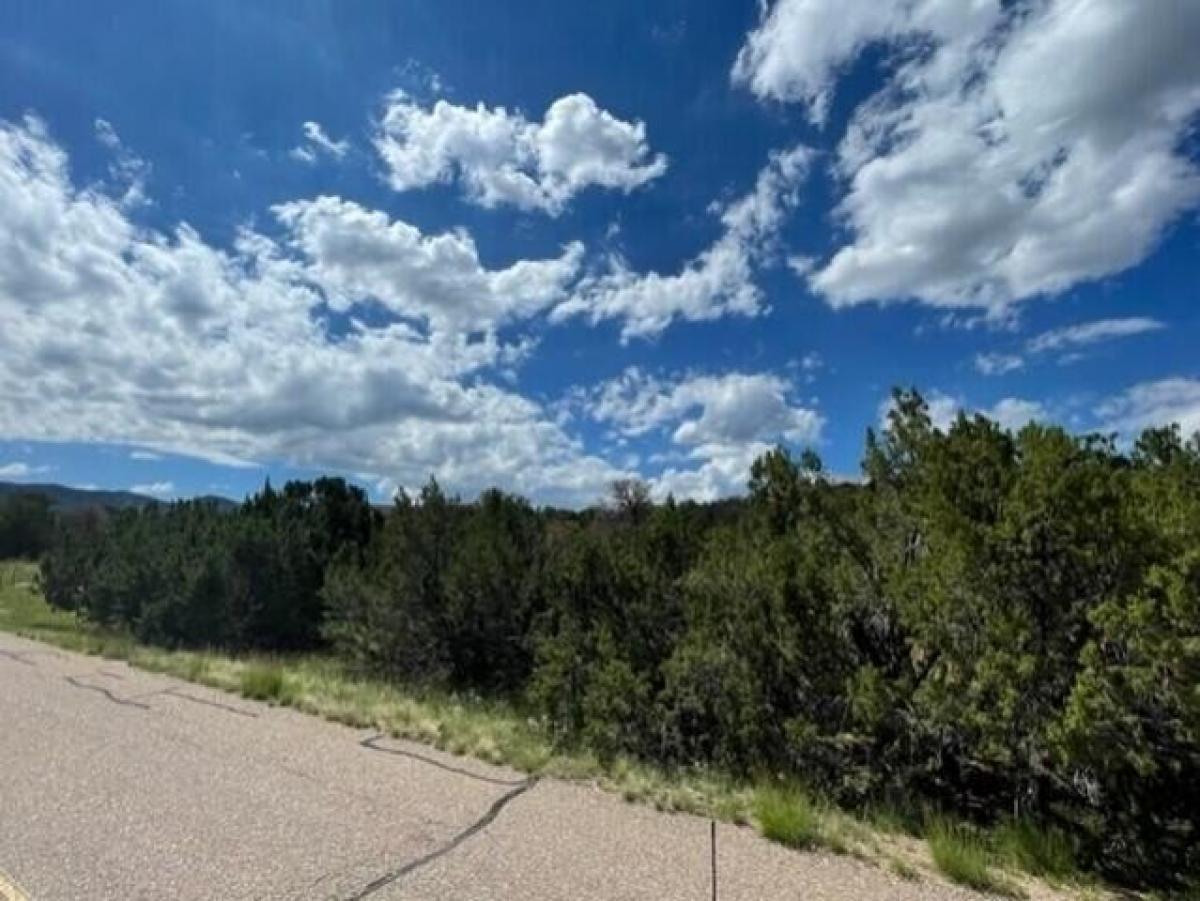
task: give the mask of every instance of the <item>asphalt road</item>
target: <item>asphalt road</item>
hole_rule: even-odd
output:
[[[71,654],[8,635],[0,635],[0,867],[36,901],[119,899],[529,899],[711,899],[709,825],[705,820],[640,807],[593,788],[550,780],[533,782],[514,772],[359,731],[100,659]],[[841,856],[788,852],[744,828],[721,826],[718,831],[720,899],[920,899],[969,897],[950,888],[906,882],[881,869]]]

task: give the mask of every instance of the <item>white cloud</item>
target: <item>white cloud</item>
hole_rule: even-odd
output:
[[[799,203],[799,190],[811,168],[814,152],[799,145],[787,151],[773,153],[767,165],[758,174],[753,191],[724,206],[715,206],[724,230],[714,243],[674,275],[634,272],[621,256],[611,257],[608,270],[583,280],[569,300],[558,306],[551,318],[557,320],[583,314],[593,323],[608,319],[623,319],[622,340],[657,335],[676,319],[703,321],[734,315],[756,316],[764,311],[762,292],[753,281],[755,267],[772,259],[777,249],[777,232],[789,212]]]
[[[109,167],[109,175],[115,186],[122,192],[121,204],[125,207],[132,208],[148,202],[145,187],[151,172],[150,164],[130,151],[123,142],[112,124],[103,118],[95,118],[94,129],[97,141],[112,155],[112,161]]]
[[[467,494],[496,483],[552,503],[583,503],[599,498],[610,480],[630,473],[590,454],[537,403],[490,382],[491,373],[518,362],[531,346],[527,340],[502,340],[495,329],[554,304],[577,267],[578,249],[568,248],[560,259],[520,262],[494,271],[483,266],[466,234],[424,235],[411,226],[334,197],[278,206],[280,240],[246,231],[229,251],[215,248],[185,224],[168,234],[136,225],[117,199],[71,182],[67,157],[32,118],[21,124],[0,123],[0,432],[12,439],[130,443],[162,453],[178,452],[223,462],[275,460],[373,475],[412,487],[432,474]],[[366,304],[382,304],[393,317],[361,316]],[[327,322],[331,306],[344,314],[336,332]]]
[[[172,481],[160,481],[159,482],[136,484],[130,486],[129,491],[138,494],[163,499],[174,495],[176,489]]]
[[[1165,379],[1140,383],[1098,405],[1094,413],[1102,422],[1102,429],[1119,433],[1131,438],[1144,429],[1178,423],[1185,438],[1200,432],[1200,378],[1173,377]]]
[[[592,98],[580,92],[559,98],[548,108],[542,122],[530,122],[519,112],[478,104],[474,109],[439,100],[427,109],[401,90],[388,97],[374,144],[387,166],[389,184],[398,191],[459,181],[471,201],[488,208],[506,204],[558,216],[575,195],[592,186],[630,191],[662,175],[667,169],[666,156],[649,151],[644,123],[623,121],[597,106]]]
[[[134,450],[129,453],[130,459],[141,462],[147,462],[160,461],[163,459],[162,455],[154,452],[142,450]]]
[[[916,37],[938,38],[956,34],[967,29],[977,30],[994,16],[996,0],[905,0],[901,2],[862,0],[778,0],[772,6],[763,3],[763,17],[757,28],[749,34],[732,70],[733,81],[752,90],[761,99],[806,103],[813,123],[821,124],[825,121],[839,71],[870,44]]]
[[[20,480],[47,473],[51,471],[51,467],[43,465],[32,466],[24,461],[15,461],[5,464],[0,464],[0,479],[15,479]]]
[[[851,240],[809,276],[810,286],[835,306],[908,298],[943,307],[998,307],[1115,274],[1140,262],[1153,250],[1167,226],[1200,201],[1200,173],[1179,145],[1200,106],[1200,6],[1191,0],[1048,0],[1038,3],[1002,4],[997,0],[909,0],[883,4],[870,0],[778,0],[743,49],[733,75],[763,97],[803,101],[820,120],[837,76],[866,47],[884,41],[898,62],[886,87],[859,107],[839,148],[837,172],[846,190],[838,209]]]
[[[810,444],[818,441],[825,421],[819,412],[795,403],[789,398],[790,386],[784,379],[769,373],[689,374],[664,380],[631,367],[617,378],[576,395],[574,401],[592,420],[610,426],[618,436],[627,438],[662,432],[692,466],[688,468],[668,467],[653,481],[656,494],[709,499],[739,492],[744,488],[752,461],[776,443]]]
[[[1088,321],[1046,331],[1029,339],[1025,344],[1025,351],[1031,355],[1064,352],[1059,358],[1060,364],[1076,361],[1082,357],[1080,348],[1106,341],[1133,336],[1163,329],[1165,325],[1160,321],[1145,317],[1130,317]],[[975,357],[976,369],[986,375],[999,375],[1024,367],[1025,357],[1019,354],[983,353]]]
[[[337,197],[325,196],[316,199],[286,203],[273,208],[278,219],[289,231],[291,244],[308,259],[306,274],[323,289],[333,308],[343,312],[363,298],[374,298],[396,314],[428,322],[436,329],[486,331],[510,319],[528,317],[563,299],[581,264],[583,245],[570,244],[557,259],[538,261],[522,260],[503,270],[487,270],[481,263],[473,239],[464,231],[427,236],[414,226]]]
[[[967,415],[980,414],[998,423],[1002,428],[1012,431],[1018,431],[1030,422],[1048,419],[1048,411],[1042,403],[1015,397],[1005,397],[989,407],[975,407],[967,404],[963,398],[947,394],[935,389],[924,395],[931,423],[935,429],[945,432],[951,428],[961,412]],[[886,429],[888,425],[888,415],[894,407],[894,400],[890,396],[881,402],[879,409],[879,429]]]
[[[1165,327],[1163,323],[1154,319],[1143,317],[1099,320],[1076,324],[1048,331],[1034,337],[1027,344],[1028,349],[1035,353],[1061,350],[1094,344],[1104,341],[1156,331]]]
[[[1040,402],[1009,397],[1001,400],[988,410],[984,411],[987,416],[997,422],[1004,428],[1011,431],[1018,431],[1030,422],[1047,419],[1047,412],[1045,408]]]
[[[124,147],[115,129],[110,122],[102,118],[95,118],[94,125],[97,140],[104,146],[112,151],[119,151]]]
[[[306,121],[303,125],[304,143],[296,146],[288,153],[292,158],[311,165],[316,163],[320,156],[325,155],[337,160],[343,159],[348,153],[350,149],[350,142],[346,139],[334,140],[327,134],[319,123],[312,121]]]
[[[1017,354],[989,353],[982,353],[975,356],[974,361],[976,370],[985,375],[1001,375],[1024,367],[1024,358]]]

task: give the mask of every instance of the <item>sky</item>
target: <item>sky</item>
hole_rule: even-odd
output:
[[[1014,430],[1036,419],[1131,440],[1140,429],[1177,421],[1187,434],[1200,429],[1200,4],[1192,0],[607,0],[603,3],[460,0],[122,0],[8,0],[0,10],[0,479],[130,489],[165,498],[214,493],[239,498],[271,480],[343,474],[383,501],[432,477],[467,498],[492,485],[552,505],[593,504],[616,478],[645,478],[656,495],[708,499],[743,492],[752,459],[773,445],[815,450],[833,475],[856,478],[866,429],[880,425],[893,386],[918,387],[940,427],[960,412],[988,414]]]

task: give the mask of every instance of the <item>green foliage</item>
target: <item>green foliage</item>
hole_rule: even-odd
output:
[[[246,666],[240,674],[240,690],[243,695],[251,699],[286,703],[288,687],[283,667],[277,664],[263,663],[253,663]]]
[[[88,511],[63,517],[42,561],[43,588],[52,606],[77,611],[96,624],[127,628],[140,640],[172,646],[181,645],[280,650],[316,647],[325,613],[322,591],[326,570],[334,560],[357,561],[372,538],[377,520],[362,491],[338,479],[321,479],[314,483],[291,483],[279,494],[269,486],[235,512],[225,512],[210,502],[189,502],[116,511]]]
[[[1128,454],[1108,439],[1032,424],[1014,435],[982,416],[961,416],[945,430],[936,429],[919,394],[898,392],[885,429],[867,436],[861,484],[835,483],[812,453],[768,452],[751,467],[748,498],[708,504],[653,502],[644,483],[620,482],[607,505],[576,513],[539,509],[495,490],[470,503],[446,495],[433,480],[415,497],[402,493],[382,518],[358,491],[335,479],[269,488],[230,515],[196,502],[138,511],[93,512],[57,519],[41,571],[46,595],[55,606],[161,644],[281,651],[327,645],[351,671],[511,702],[557,743],[600,759],[705,769],[743,780],[763,771],[802,781],[821,797],[860,810],[935,808],[976,825],[972,831],[934,830],[946,870],[970,884],[985,884],[988,852],[1032,872],[1061,877],[1078,865],[1130,883],[1178,888],[1200,872],[1200,437],[1185,442],[1176,429],[1147,431]],[[762,795],[760,820],[803,843],[807,807],[775,788]]]
[[[980,891],[1012,895],[1016,892],[1005,881],[994,874],[990,868],[988,848],[980,836],[968,828],[942,821],[932,823],[927,835],[931,855],[937,868],[952,881]]]
[[[1041,826],[1028,820],[1008,820],[997,827],[993,834],[993,841],[999,857],[1032,875],[1062,880],[1073,876],[1077,869],[1073,844],[1068,836],[1061,829]]]
[[[49,499],[39,494],[14,493],[6,496],[0,496],[0,559],[36,559],[47,549],[52,539],[54,520]]]
[[[755,792],[753,811],[763,835],[770,840],[798,849],[814,849],[824,844],[821,813],[818,807],[807,793],[794,786],[770,785]]]

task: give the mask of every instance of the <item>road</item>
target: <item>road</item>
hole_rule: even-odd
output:
[[[709,822],[629,804],[599,789],[554,780],[528,781],[521,774],[261,704],[109,661],[69,653],[4,634],[0,636],[0,866],[36,901],[119,899],[500,899],[698,899],[711,899]],[[841,856],[795,853],[765,841],[749,829],[722,825],[717,832],[720,899],[921,899],[970,897],[951,888],[905,882],[882,869]]]

